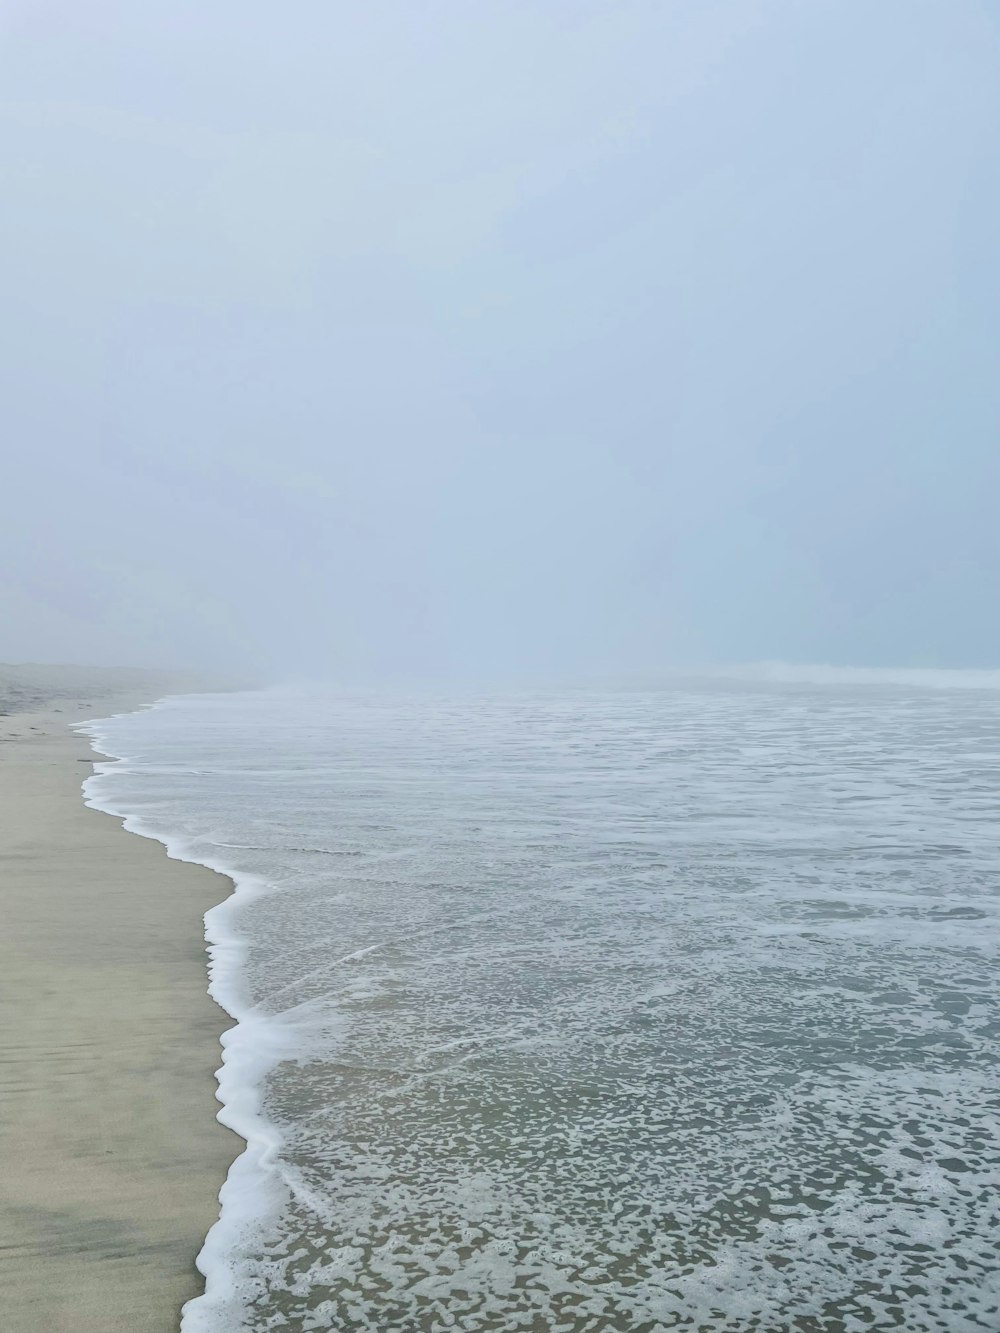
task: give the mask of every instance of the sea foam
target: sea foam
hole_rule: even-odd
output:
[[[199,1258],[207,1292],[184,1310],[187,1333],[232,1333],[241,1328],[513,1331],[542,1325],[568,1333],[611,1327],[741,1333],[796,1326],[972,1333],[998,1324],[997,1144],[998,864],[995,823],[1000,699],[988,690],[924,688],[923,682],[787,684],[771,679],[663,690],[451,698],[271,694],[170,699],[153,711],[90,725],[96,748],[115,756],[87,782],[87,799],[184,858],[230,874],[237,890],[207,916],[212,992],[237,1023],[224,1038],[220,1116],[248,1140],[223,1190],[221,1214]]]
[[[281,1130],[261,1113],[260,1089],[267,1074],[282,1061],[295,1057],[302,1047],[293,1027],[277,1016],[259,1016],[245,993],[246,943],[233,924],[234,908],[269,891],[270,887],[261,877],[239,872],[224,859],[169,833],[162,821],[146,822],[132,813],[109,792],[109,777],[119,779],[138,771],[175,780],[198,774],[198,769],[173,766],[164,769],[132,760],[108,724],[129,717],[125,714],[77,725],[99,755],[110,756],[110,762],[95,762],[93,774],[83,784],[85,804],[123,819],[124,830],[160,841],[170,858],[202,865],[232,880],[233,892],[205,914],[205,932],[209,994],[236,1023],[221,1035],[222,1065],[216,1072],[220,1109],[217,1119],[245,1140],[246,1147],[232,1165],[220,1193],[220,1213],[195,1261],[206,1282],[204,1294],[185,1305],[181,1326],[184,1332],[239,1326],[241,1313],[255,1289],[254,1278],[235,1269],[232,1256],[262,1243],[268,1221],[277,1216],[289,1193],[280,1171]],[[157,702],[148,711],[171,706],[173,699]]]

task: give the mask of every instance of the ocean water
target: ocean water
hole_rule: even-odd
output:
[[[199,1259],[207,1292],[184,1309],[183,1332],[374,1330],[385,1333],[703,1330],[707,1333],[1000,1330],[1000,823],[1000,692],[973,678],[841,678],[760,679],[646,690],[447,697],[277,691],[168,699],[152,710],[90,724],[96,745],[112,757],[86,784],[87,799],[166,843],[171,854],[226,870],[238,890],[207,916],[212,991],[233,1017],[220,1078],[223,1118],[249,1140],[223,1191],[221,1213]]]

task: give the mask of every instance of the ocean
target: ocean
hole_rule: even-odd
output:
[[[212,993],[232,1017],[220,1079],[221,1117],[248,1141],[222,1192],[221,1212],[199,1258],[207,1291],[184,1308],[183,1333],[378,1329],[379,1333],[597,1332],[838,1333],[864,1329],[977,1333],[1000,1330],[1000,823],[1000,693],[971,676],[820,676],[810,681],[772,675],[648,688],[449,695],[283,690],[168,698],[150,710],[87,724],[104,761],[85,785],[87,800],[185,858],[231,874],[237,891],[207,915]]]

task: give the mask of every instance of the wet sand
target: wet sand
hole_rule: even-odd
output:
[[[0,666],[0,1309],[0,1328],[16,1333],[177,1333],[181,1304],[203,1288],[194,1259],[218,1212],[217,1195],[241,1141],[217,1123],[214,1073],[221,1060],[219,1036],[230,1021],[208,996],[202,916],[230,890],[229,881],[209,870],[169,860],[161,844],[124,832],[118,819],[84,806],[80,785],[92,770],[90,742],[68,729],[72,722],[137,708],[164,694],[194,686],[165,677]]]

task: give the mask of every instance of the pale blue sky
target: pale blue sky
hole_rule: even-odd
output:
[[[1000,6],[986,0],[501,0],[398,3],[13,0],[0,17],[0,263],[5,305],[0,395],[6,462],[0,497],[0,658],[234,666],[355,676],[596,672],[763,658],[877,665],[999,665],[1000,484]]]

